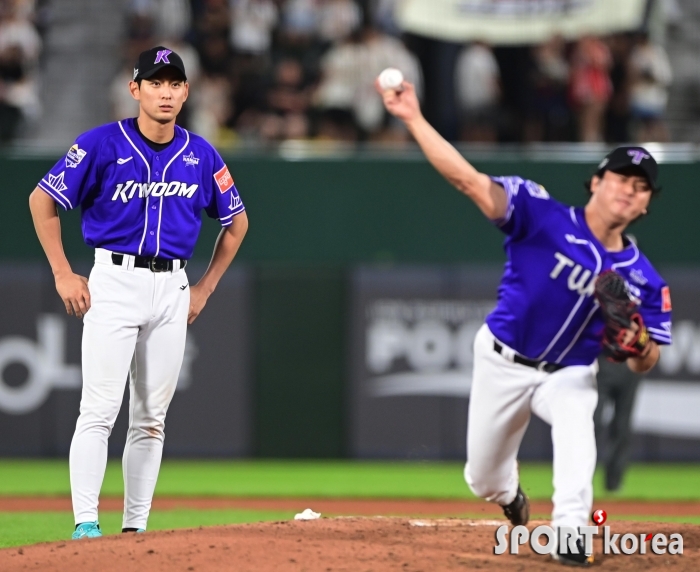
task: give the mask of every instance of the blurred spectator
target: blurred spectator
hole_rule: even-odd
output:
[[[14,17],[20,20],[33,21],[36,15],[37,1],[35,0],[5,0],[3,8],[3,12],[14,13]],[[2,17],[6,17],[4,13]]]
[[[531,108],[526,126],[524,139],[528,142],[537,141],[564,141],[569,139],[570,113],[567,102],[567,90],[570,70],[566,55],[566,44],[561,36],[556,36],[543,44],[534,47],[532,51],[534,65],[533,76],[533,94]]]
[[[603,140],[605,110],[612,94],[612,86],[609,74],[612,63],[611,55],[607,47],[600,39],[589,36],[580,39],[576,46],[572,59],[572,70],[570,84],[570,95],[577,119],[579,140],[585,142],[598,142]]]
[[[303,67],[296,59],[286,58],[278,62],[274,71],[273,82],[267,93],[268,112],[262,117],[260,127],[260,135],[262,139],[267,141],[276,140],[303,139],[309,135],[309,122],[307,114],[310,103],[310,90],[305,80]]]
[[[23,119],[36,120],[42,111],[34,75],[41,49],[42,43],[36,28],[28,18],[33,13],[28,8],[34,6],[24,2],[5,2],[0,25],[0,142],[8,142],[16,136]]]
[[[196,93],[197,103],[192,111],[191,124],[192,131],[204,137],[214,145],[220,144],[229,137],[225,127],[232,114],[231,104],[232,100],[231,83],[223,76],[206,75],[200,78]]]
[[[356,94],[363,82],[362,61],[359,33],[330,48],[323,57],[320,64],[321,72],[321,81],[314,95],[314,102],[321,112],[321,120],[319,126],[320,138],[336,138],[353,141],[358,139],[359,133],[353,121]]]
[[[192,23],[191,8],[189,0],[154,0],[156,4],[155,11],[156,27],[155,31],[157,36],[164,38],[184,38],[189,31]]]
[[[203,0],[203,5],[196,22],[196,31],[200,39],[204,37],[213,36],[223,36],[227,37],[229,35],[230,21],[230,16],[228,0]]]
[[[127,63],[122,68],[115,76],[110,86],[110,99],[112,119],[116,121],[137,116],[139,111],[139,104],[131,95],[129,89],[129,84],[133,77],[133,64]]]
[[[610,74],[613,92],[607,111],[605,122],[606,122],[605,138],[607,142],[621,143],[629,141],[629,124],[630,120],[629,101],[630,80],[629,75],[629,60],[631,49],[631,37],[627,34],[617,34],[610,37],[608,41],[613,63]]]
[[[402,32],[396,21],[395,13],[398,0],[370,0],[369,4],[373,23],[381,31],[394,36],[400,36]]]
[[[127,9],[127,26],[128,40],[126,52],[137,54],[152,47],[152,43],[155,30],[154,5],[152,1],[148,0],[132,0]]]
[[[321,41],[325,43],[332,43],[345,39],[360,26],[362,18],[362,13],[357,3],[353,0],[319,0],[318,11],[318,36]]]
[[[226,76],[231,72],[232,64],[232,53],[226,36],[220,35],[205,36],[201,41],[199,48],[200,59],[202,70],[208,75],[215,75]]]
[[[361,33],[356,33],[352,37],[328,50],[321,61],[322,78],[314,97],[316,106],[323,111],[334,110],[333,115],[326,114],[324,125],[333,120],[340,121],[345,137],[349,137],[346,118],[351,116],[357,128],[354,137],[371,138],[378,137],[384,129],[387,118],[379,95],[374,88],[374,82],[379,73],[387,67],[395,67],[401,70],[407,80],[415,84],[419,96],[422,91],[422,74],[417,60],[399,40],[380,32],[368,25]],[[392,130],[397,128],[392,125]]]
[[[651,141],[666,142],[670,139],[664,119],[668,98],[668,89],[672,79],[672,72],[668,56],[662,47],[651,42],[647,34],[641,34],[630,58],[630,74],[631,78],[630,97],[630,108],[635,130],[634,139],[639,142]]]
[[[0,27],[0,51],[12,48],[18,48],[23,67],[30,68],[37,63],[42,46],[41,39],[33,24],[26,16],[26,8],[23,2],[6,3]]]
[[[317,32],[318,22],[317,6],[315,0],[287,0],[283,3],[281,29],[283,43],[289,46],[302,47],[308,46],[312,41]]]
[[[260,56],[267,53],[271,47],[273,30],[277,23],[279,15],[277,6],[273,0],[231,0],[231,29],[230,36],[231,44],[236,52]]]
[[[497,127],[499,102],[501,94],[500,83],[500,73],[497,60],[489,46],[482,42],[475,42],[463,50],[457,61],[455,82],[458,106],[461,114],[461,139],[474,142],[493,142],[497,140],[498,131]]]
[[[144,26],[145,35],[155,34],[160,37],[183,37],[191,28],[191,8],[189,0],[131,0],[128,11],[138,26]]]
[[[335,108],[327,108],[320,113],[316,130],[316,139],[320,141],[336,141],[350,143],[354,143],[359,140],[360,134],[351,111],[345,109]]]

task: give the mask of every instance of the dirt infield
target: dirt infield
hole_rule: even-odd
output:
[[[495,527],[503,521],[448,519],[437,520],[375,517],[371,518],[337,518],[303,522],[288,521],[150,533],[110,536],[99,539],[38,544],[29,547],[0,550],[0,571],[35,571],[72,572],[83,570],[117,571],[146,570],[150,572],[235,570],[241,572],[337,572],[382,572],[386,571],[425,572],[480,569],[485,570],[563,570],[560,565],[523,547],[520,555],[493,555]],[[602,556],[602,541],[596,540],[596,568],[614,571],[641,570],[700,571],[700,527],[685,525],[617,521],[612,526],[614,533],[681,533],[684,538],[684,555],[658,555]],[[533,522],[531,528],[543,522]]]
[[[500,507],[478,500],[432,501],[428,500],[239,498],[155,498],[153,509],[162,511],[182,508],[205,509],[243,509],[299,512],[308,506],[326,516],[351,515],[308,522],[276,522],[148,533],[144,535],[117,535],[88,541],[47,543],[20,548],[0,550],[0,571],[35,570],[62,572],[96,569],[102,572],[147,569],[151,572],[176,570],[189,571],[231,570],[256,572],[317,571],[379,572],[397,570],[404,572],[481,569],[486,570],[557,570],[563,567],[523,547],[519,556],[493,554],[495,528],[505,522]],[[700,516],[700,502],[652,502],[608,500],[596,502],[596,508],[605,508],[613,533],[682,533],[684,540],[684,556],[658,555],[608,556],[602,555],[602,540],[596,544],[596,564],[608,570],[700,570],[700,527],[686,524],[625,522],[624,516]],[[0,511],[71,511],[70,498],[0,497]],[[100,510],[123,510],[122,498],[102,498]],[[551,512],[551,502],[533,501],[531,514],[545,516]],[[475,521],[457,518],[426,519],[437,516],[478,517]],[[546,521],[535,521],[530,528]]]
[[[229,498],[196,498],[186,497],[172,498],[155,496],[152,510],[168,510],[181,508],[204,509],[238,509],[291,511],[298,512],[308,507],[325,515],[362,516],[455,516],[502,517],[502,510],[496,505],[479,500],[423,500],[401,499],[390,500],[378,499]],[[611,520],[629,516],[663,517],[668,516],[700,516],[700,502],[686,501],[652,501],[603,500],[595,502],[595,508],[604,508]],[[0,512],[37,511],[71,511],[70,497],[0,497]],[[108,497],[100,499],[100,509],[122,511],[124,499]],[[537,515],[549,515],[553,507],[550,501],[531,501],[531,513]]]

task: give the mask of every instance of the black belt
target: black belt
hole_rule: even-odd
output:
[[[552,373],[562,369],[567,366],[548,362],[536,360],[531,360],[514,353],[513,362],[530,367],[548,373]],[[503,354],[503,346],[498,342],[494,340],[494,351],[500,354]]]
[[[174,260],[162,258],[136,255],[134,258],[134,267],[150,269],[153,272],[165,272],[173,270]],[[123,254],[112,253],[111,257],[113,264],[122,266],[124,256]],[[186,266],[187,260],[178,259],[180,263],[180,269],[182,269]]]

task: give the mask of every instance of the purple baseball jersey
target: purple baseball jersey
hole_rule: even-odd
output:
[[[155,151],[146,144],[135,127],[135,119],[127,119],[99,127],[80,135],[65,157],[59,161],[37,185],[68,211],[80,205],[82,212],[82,230],[85,243],[94,248],[102,248],[125,254],[187,259],[191,258],[201,227],[201,210],[205,211],[209,217],[219,219],[222,226],[231,225],[234,216],[242,212],[244,207],[228,169],[217,151],[204,139],[176,125],[174,141],[163,150]]]
[[[632,241],[620,252],[608,252],[588,228],[582,208],[569,207],[552,199],[543,187],[534,182],[516,177],[493,177],[494,181],[503,186],[507,195],[508,205],[505,217],[495,222],[507,236],[504,244],[507,260],[498,293],[497,306],[485,320],[495,337],[525,357],[565,365],[589,365],[600,355],[604,324],[602,314],[593,294],[595,280],[602,271],[613,269],[624,277],[630,292],[640,303],[639,309],[651,337],[659,344],[671,344],[671,300],[668,286]]]

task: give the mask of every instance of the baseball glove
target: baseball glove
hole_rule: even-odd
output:
[[[615,362],[622,362],[631,357],[638,357],[646,354],[650,340],[649,335],[642,318],[638,311],[638,303],[630,297],[626,284],[622,276],[615,271],[609,270],[599,274],[595,284],[595,295],[605,320],[605,327],[603,341],[603,354]]]

